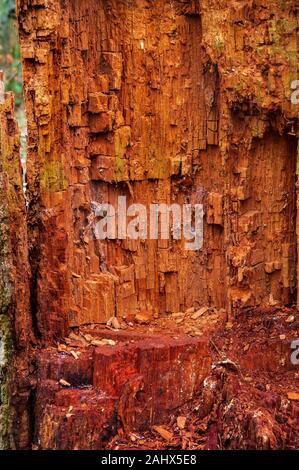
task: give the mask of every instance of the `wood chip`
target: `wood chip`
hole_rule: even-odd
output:
[[[59,384],[65,387],[70,387],[71,385],[70,383],[63,379],[60,379],[59,382]]]
[[[87,347],[85,346],[89,343],[85,342],[84,343],[84,344],[81,342],[74,341],[67,338],[64,339],[64,340],[68,347],[74,348],[81,347]]]
[[[114,346],[118,343],[117,342],[113,340],[109,339],[102,339],[102,341],[105,345]]]
[[[201,337],[199,336],[203,336],[203,332],[199,331],[194,331],[194,336]]]
[[[209,309],[209,307],[203,307],[201,308],[191,315],[191,319],[196,320],[205,314]]]
[[[105,339],[93,339],[90,343],[91,345],[99,347],[104,346],[114,346],[118,343],[116,341],[109,339],[103,338]]]
[[[250,344],[246,344],[244,348],[243,347],[244,352],[247,352],[249,350],[250,346]]]
[[[121,329],[120,323],[119,322],[117,318],[117,317],[114,316],[112,317],[107,321],[106,326],[113,328],[111,329],[115,329],[117,330]]]
[[[180,318],[184,316],[184,313],[182,312],[178,312],[176,313],[172,313],[171,317],[172,316],[174,318]]]
[[[282,341],[286,339],[286,335],[282,335],[284,334],[280,335],[280,340],[282,340]]]
[[[73,409],[73,406],[70,406],[66,415],[66,418],[71,418],[69,417],[74,416],[74,413],[71,413]]]
[[[296,320],[295,319],[294,315],[290,315],[286,320],[287,323],[292,323]]]
[[[186,417],[182,416],[179,416],[177,419],[177,425],[179,428],[179,429],[183,430],[185,428],[186,422]]]
[[[195,308],[194,307],[190,307],[192,308],[187,309],[185,313],[188,314],[193,314],[195,312]]]
[[[135,434],[131,433],[130,436],[130,440],[133,442],[140,441],[141,438],[139,438],[141,437]]]
[[[288,398],[291,400],[295,401],[299,401],[299,393],[293,392],[289,392],[288,394]]]
[[[90,343],[95,339],[92,335],[88,334],[84,334],[86,335],[83,335],[84,339],[88,342]]]
[[[99,340],[95,339],[91,341],[90,344],[97,347],[105,346],[106,344],[103,343],[102,340]]]
[[[77,278],[81,278],[81,276],[76,273],[72,272],[72,277]]]
[[[70,353],[77,361],[79,358],[80,353],[74,352],[76,351],[71,350]]]
[[[141,312],[136,314],[135,317],[135,321],[140,324],[146,324],[150,323],[150,322],[152,318],[152,313],[148,311],[144,311],[146,312]]]
[[[69,339],[74,340],[80,342],[82,342],[82,337],[78,335],[77,335],[73,332],[72,331],[69,335]]]
[[[168,441],[172,439],[173,437],[173,433],[170,432],[163,427],[161,426],[153,426],[153,430],[157,432],[162,438]]]
[[[117,318],[115,316],[114,318],[113,316],[111,325],[114,329],[119,330],[121,328],[120,325],[120,324]]]
[[[105,338],[101,339],[98,339],[89,334],[85,334],[87,335],[84,335],[85,340],[88,341],[90,345],[99,347],[108,345],[110,346],[114,346],[118,343],[116,341],[109,339]]]
[[[235,371],[239,371],[240,369],[239,365],[229,359],[226,358],[216,364],[219,365],[220,365],[229,369],[230,370]]]
[[[73,332],[71,333],[70,333],[69,337],[65,339],[65,342],[68,344],[74,345],[74,344],[78,345],[85,346],[88,344],[84,337],[77,335]]]

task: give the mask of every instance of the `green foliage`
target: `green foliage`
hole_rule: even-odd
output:
[[[14,12],[15,7],[15,3],[14,0],[0,0],[0,20],[2,24],[5,24],[8,20],[9,17],[12,12]]]

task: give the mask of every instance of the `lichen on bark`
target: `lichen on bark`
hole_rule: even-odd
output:
[[[3,170],[3,159],[0,157],[0,449],[8,448],[9,444],[11,415],[9,395],[9,389],[10,371],[13,355],[12,334],[12,330],[10,314],[10,310],[12,299],[12,289],[9,264],[9,221],[7,203],[7,196],[6,191],[7,187]],[[1,157],[3,156],[4,137],[2,133],[6,131],[1,126],[0,133]]]
[[[9,387],[11,372],[11,366],[13,358],[13,350],[10,319],[5,313],[1,312],[0,317],[0,449],[6,449],[10,447],[11,437],[11,425],[12,417],[10,400]]]
[[[26,379],[24,383],[24,375],[28,377],[29,338],[32,337],[31,328],[29,300],[29,285],[30,273],[28,259],[28,248],[25,204],[20,156],[19,130],[14,117],[14,99],[11,93],[1,96],[0,109],[0,385],[1,389],[0,404],[0,448],[16,448],[19,441],[28,441],[28,429],[23,429],[22,422],[29,422],[24,416],[28,415],[28,409],[24,408],[22,400],[26,399]],[[19,428],[17,432],[13,429],[13,423],[18,423]],[[20,392],[23,398],[17,397]]]

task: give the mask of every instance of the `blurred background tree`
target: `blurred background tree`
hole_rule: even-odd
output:
[[[16,109],[20,108],[23,104],[22,79],[22,75],[19,44],[15,8],[15,0],[0,0],[0,69],[4,70],[6,89],[8,91],[13,91],[15,97]]]
[[[15,102],[16,119],[18,120],[20,131],[21,155],[21,159],[24,171],[24,180],[25,182],[26,164],[26,147],[27,127],[23,97],[22,74],[20,51],[15,4],[15,0],[0,0],[0,70],[3,70],[4,74],[5,86],[6,91],[10,91],[14,92]]]

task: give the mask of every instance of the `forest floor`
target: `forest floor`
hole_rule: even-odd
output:
[[[162,428],[141,435],[137,433],[127,436],[117,436],[110,442],[108,447],[114,449],[290,449],[298,449],[299,442],[299,366],[292,366],[290,359],[292,352],[290,346],[293,341],[299,338],[299,324],[297,312],[287,308],[274,307],[258,310],[247,309],[233,324],[227,324],[223,330],[223,319],[204,314],[199,320],[193,321],[188,314],[180,326],[190,333],[200,330],[204,335],[210,334],[210,349],[213,363],[210,376],[205,379],[201,391],[195,399],[176,412]],[[161,319],[162,326],[167,320]],[[163,429],[169,432],[163,434]]]
[[[292,343],[299,338],[299,321],[297,311],[290,308],[275,306],[270,308],[250,309],[244,310],[234,322],[227,323],[225,311],[205,308],[149,319],[146,314],[120,321],[100,329],[98,325],[90,325],[73,331],[65,341],[58,345],[58,350],[76,355],[79,350],[92,346],[100,346],[107,337],[113,346],[113,338],[123,342],[132,343],[140,337],[166,335],[174,340],[183,334],[191,338],[203,338],[208,344],[211,366],[200,390],[192,400],[175,409],[158,426],[150,426],[146,432],[136,432],[126,431],[121,425],[116,428],[113,436],[108,438],[103,445],[108,449],[296,449],[299,444],[299,365],[292,364],[291,355],[295,352],[291,348]]]

